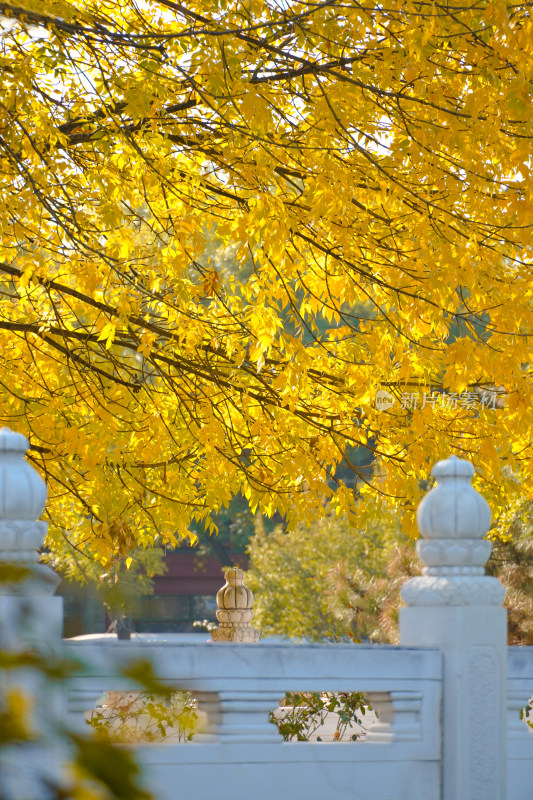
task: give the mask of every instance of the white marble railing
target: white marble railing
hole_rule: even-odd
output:
[[[250,792],[250,781],[254,783],[253,797],[264,800],[276,792],[284,797],[290,785],[307,786],[305,793],[294,797],[322,798],[335,792],[334,798],[353,798],[355,785],[375,800],[390,800],[399,796],[417,800],[440,800],[442,658],[439,650],[382,646],[326,645],[188,643],[184,644],[140,642],[135,639],[129,642],[109,641],[99,643],[74,641],[64,643],[63,651],[88,665],[69,680],[66,688],[69,725],[84,728],[84,714],[98,702],[105,690],[126,690],[133,686],[118,674],[129,661],[149,661],[160,678],[169,685],[192,692],[210,721],[207,730],[185,746],[155,745],[137,748],[137,757],[145,769],[147,785],[159,800],[172,800],[178,779],[183,792],[194,792],[195,798],[243,798]],[[380,716],[361,743],[285,743],[268,717],[287,691],[314,692],[341,692],[364,691]]]
[[[106,635],[98,641],[65,641],[62,652],[84,664],[65,686],[69,727],[84,730],[86,713],[97,704],[105,691],[129,690],[135,686],[120,674],[129,663],[149,661],[164,684],[192,692],[211,724],[186,747],[159,745],[137,748],[137,756],[145,768],[147,784],[160,800],[170,800],[178,774],[183,785],[186,774],[196,797],[207,798],[216,790],[220,797],[245,797],[235,786],[236,776],[254,767],[259,788],[264,777],[265,794],[256,786],[255,797],[271,797],[273,771],[281,787],[301,770],[312,784],[308,789],[308,797],[322,797],[336,785],[336,798],[352,797],[353,769],[363,797],[425,799],[441,798],[442,718],[442,657],[439,650],[406,647],[335,645],[299,645],[261,642],[256,645],[164,641],[164,636],[144,635],[125,643]],[[331,692],[364,691],[379,714],[378,722],[370,727],[362,743],[332,744],[284,744],[268,717],[286,691]],[[502,746],[507,745],[507,788],[504,796],[510,800],[531,800],[525,792],[533,760],[533,733],[519,716],[533,691],[533,648],[508,648],[507,735],[501,737]],[[487,722],[481,703],[478,709],[480,722]],[[462,724],[469,723],[466,712]]]
[[[417,545],[423,574],[408,581],[401,592],[406,606],[400,610],[400,647],[255,643],[257,635],[250,626],[251,598],[236,571],[221,591],[220,628],[212,643],[176,643],[134,638],[130,641],[60,641],[62,601],[53,595],[55,580],[48,569],[38,564],[36,551],[47,527],[37,520],[44,508],[45,486],[24,457],[26,439],[5,429],[0,432],[0,562],[26,568],[25,579],[5,582],[0,589],[0,648],[16,651],[29,645],[46,658],[51,654],[75,656],[81,663],[54,698],[29,670],[12,671],[4,681],[23,688],[35,707],[35,728],[41,739],[27,758],[23,747],[0,758],[0,794],[8,800],[46,800],[44,780],[61,771],[61,752],[54,748],[52,718],[84,729],[84,713],[95,706],[104,692],[134,688],[120,673],[130,660],[147,660],[163,683],[193,692],[209,724],[188,746],[162,744],[135,748],[156,800],[192,795],[198,800],[271,800],[272,795],[309,800],[510,800],[533,800],[529,773],[533,755],[531,731],[518,715],[533,692],[533,648],[507,648],[506,611],[501,607],[504,591],[499,581],[483,574],[492,543],[484,538],[490,525],[490,509],[471,485],[472,465],[454,457],[438,463],[432,471],[437,483],[420,504],[417,514],[421,537]],[[311,692],[364,691],[381,715],[362,743],[284,743],[268,717],[286,691]]]
[[[63,653],[81,660],[86,666],[68,681],[67,690],[69,721],[72,727],[85,727],[83,714],[92,708],[106,690],[132,689],[132,684],[120,675],[121,668],[131,661],[149,661],[158,677],[167,685],[192,692],[209,719],[208,740],[214,742],[282,743],[275,725],[269,722],[269,712],[275,709],[286,692],[364,692],[380,716],[357,750],[378,743],[417,743],[417,752],[424,752],[424,758],[438,759],[441,697],[442,658],[439,650],[341,644],[315,644],[301,645],[261,642],[255,645],[206,643],[191,644],[152,643],[148,641],[64,642]]]

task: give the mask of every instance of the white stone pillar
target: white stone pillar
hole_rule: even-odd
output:
[[[443,653],[442,758],[443,800],[505,800],[507,611],[501,606],[506,592],[498,579],[485,575],[484,567],[492,548],[491,542],[483,538],[489,529],[491,518],[489,505],[470,483],[475,471],[470,463],[453,456],[437,463],[432,472],[437,482],[420,504],[416,515],[422,538],[417,542],[417,552],[424,565],[422,576],[409,579],[402,589],[402,597],[407,607],[400,610],[400,641],[403,646],[437,646]]]
[[[23,653],[32,653],[45,662],[56,654],[61,642],[63,615],[62,598],[52,596],[59,582],[58,576],[48,567],[38,563],[38,551],[45,539],[47,524],[39,519],[44,509],[46,498],[46,486],[38,473],[24,458],[29,443],[24,436],[3,427],[0,431],[0,561],[3,577],[0,587],[0,649],[22,657]],[[32,709],[30,717],[34,738],[31,742],[3,748],[0,757],[0,796],[6,800],[46,800],[50,793],[46,786],[57,779],[59,767],[59,746],[54,742],[53,725],[57,697],[40,667],[27,666],[8,670],[0,669],[0,703],[4,703],[9,693],[21,691]]]

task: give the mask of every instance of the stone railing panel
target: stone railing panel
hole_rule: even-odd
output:
[[[340,692],[361,691],[366,693],[381,717],[374,734],[368,734],[365,742],[358,743],[358,748],[371,748],[380,744],[415,748],[421,758],[437,758],[440,751],[440,708],[441,656],[438,651],[381,646],[347,645],[300,645],[259,643],[251,647],[246,644],[143,644],[134,638],[130,643],[106,639],[101,643],[73,641],[65,643],[63,651],[92,666],[69,681],[70,712],[79,714],[90,709],[80,707],[79,699],[96,700],[106,689],[131,689],[131,683],[117,677],[121,666],[131,660],[149,660],[159,678],[168,684],[193,693],[211,724],[196,740],[206,742],[283,743],[276,729],[269,721],[269,712],[274,710],[286,692]],[[364,751],[358,752],[364,760]]]

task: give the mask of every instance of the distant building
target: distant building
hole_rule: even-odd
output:
[[[185,632],[193,630],[193,622],[199,620],[216,621],[216,594],[224,583],[221,561],[214,555],[199,556],[193,551],[178,551],[168,552],[165,559],[168,569],[167,573],[154,579],[154,594],[141,599],[141,614],[133,621],[138,632]],[[232,563],[244,569],[248,567],[248,557],[242,553],[229,554]]]
[[[154,577],[154,594],[137,599],[135,615],[130,620],[136,632],[190,632],[197,629],[192,627],[194,621],[215,621],[216,593],[224,583],[221,559],[216,556],[200,554],[193,549],[179,550],[166,553],[165,558],[167,573]],[[64,581],[57,592],[64,597],[64,634],[66,638],[89,633],[105,632],[111,622],[104,607],[94,591],[86,587]],[[231,563],[246,570],[248,563],[245,553],[228,553],[225,566]]]

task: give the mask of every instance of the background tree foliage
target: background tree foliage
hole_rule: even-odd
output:
[[[355,530],[345,516],[337,517],[330,511],[320,522],[307,526],[299,523],[289,535],[280,524],[270,532],[266,532],[261,518],[256,519],[256,531],[249,544],[250,568],[247,574],[247,584],[255,591],[254,624],[261,628],[263,634],[315,641],[348,638],[397,644],[399,640],[399,609],[402,604],[400,590],[409,578],[420,573],[421,563],[416,553],[415,542],[402,532],[398,514],[383,509],[377,510],[375,502],[367,502],[359,515],[359,529]],[[522,499],[508,508],[492,529],[493,547],[486,571],[500,580],[506,589],[504,605],[508,612],[508,639],[510,645],[533,645],[533,502]]]
[[[154,593],[154,577],[167,573],[167,565],[164,560],[164,550],[159,547],[132,550],[127,558],[120,558],[110,563],[106,572],[99,561],[81,557],[75,550],[43,553],[41,559],[62,574],[68,582],[65,590],[68,595],[70,583],[92,588],[93,595],[104,607],[115,631],[120,624],[127,624],[129,630],[130,622],[126,623],[125,618],[138,617],[142,604],[142,599]]]
[[[277,509],[290,523],[322,513],[326,500],[354,520],[358,506],[350,490],[333,479],[338,464],[350,465],[346,445],[373,449],[378,467],[373,485],[403,507],[406,527],[413,529],[412,511],[431,464],[451,450],[474,458],[482,486],[496,512],[520,491],[531,491],[531,248],[533,197],[531,181],[533,22],[530,4],[481,0],[460,5],[404,0],[386,3],[192,0],[185,5],[168,0],[1,1],[0,204],[0,350],[1,422],[30,435],[32,458],[49,482],[52,545],[58,550],[66,542],[108,563],[159,536],[171,543],[188,534],[189,523],[205,521],[239,491],[267,516]],[[475,402],[419,403],[417,408],[403,407],[403,392],[472,392]],[[493,409],[478,400],[483,389],[496,387],[505,395],[505,409]],[[384,387],[397,401],[384,412],[374,407],[375,392]]]
[[[510,645],[533,645],[533,504],[528,500],[520,500],[508,508],[500,517],[496,529],[492,555],[487,565],[487,572],[499,578],[507,589],[504,605],[508,608],[508,636]]]
[[[413,542],[402,532],[398,515],[381,510],[378,516],[375,502],[369,502],[361,512],[359,529],[355,531],[345,515],[338,517],[330,510],[324,518],[308,526],[299,522],[289,535],[281,524],[268,534],[260,517],[256,521],[256,531],[248,546],[250,562],[246,583],[254,591],[254,624],[261,629],[262,634],[317,641],[355,638],[360,640],[396,642],[400,587],[408,575],[420,571]]]

